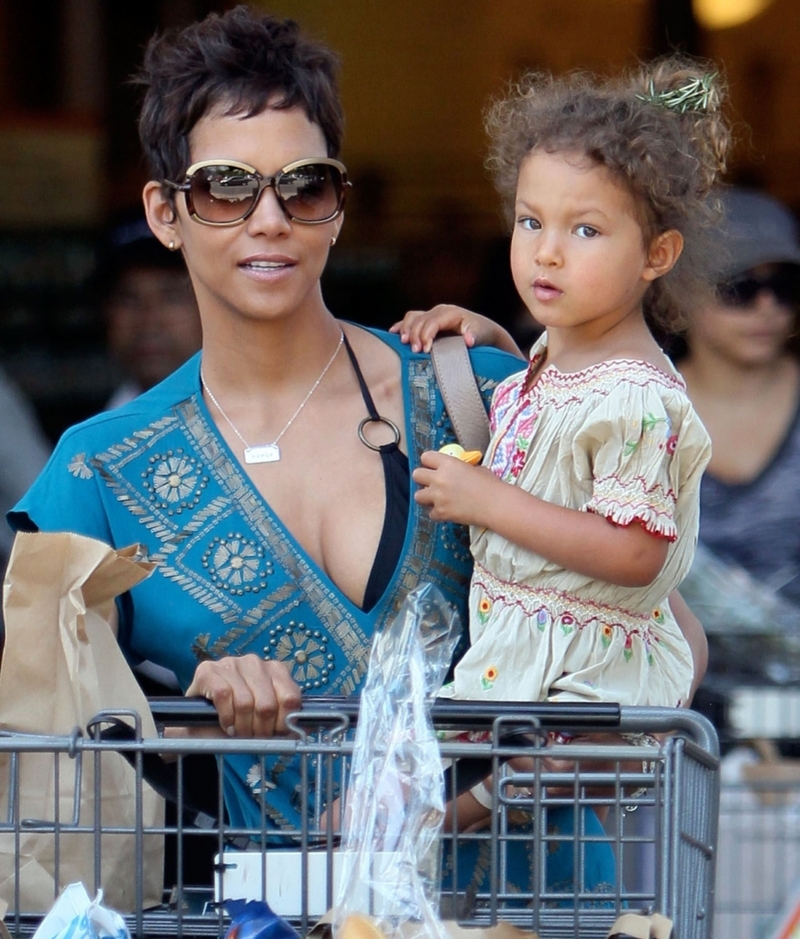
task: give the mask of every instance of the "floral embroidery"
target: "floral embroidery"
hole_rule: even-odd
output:
[[[667,451],[670,455],[674,454],[677,446],[678,438],[678,434],[673,434],[667,439],[666,446]]]
[[[68,470],[74,477],[82,479],[88,479],[93,476],[93,472],[86,462],[86,453],[78,453],[68,465]]]
[[[656,417],[651,413],[649,412],[642,420],[642,430],[644,434],[651,431],[659,424],[668,422],[665,417]]]
[[[669,420],[665,417],[657,417],[649,412],[642,418],[641,425],[641,436],[634,440],[626,441],[624,447],[626,455],[630,455],[635,452],[647,434],[652,432],[659,424],[667,424],[667,432],[669,432]]]
[[[631,659],[633,654],[632,643],[632,636],[628,634],[625,639],[623,650],[623,656],[628,663]]]
[[[544,631],[546,627],[548,620],[548,614],[544,609],[540,609],[536,616],[536,620],[539,631]]]
[[[305,690],[321,687],[329,682],[334,666],[335,656],[328,652],[328,642],[322,631],[310,629],[302,623],[290,621],[285,629],[281,625],[270,631],[270,642],[264,649],[265,656],[283,661],[290,667],[293,680]]]
[[[527,451],[528,441],[523,438],[519,438],[517,442],[517,447],[514,452],[511,461],[507,474],[503,479],[517,479],[524,466]]]
[[[611,642],[613,635],[613,628],[608,624],[604,624],[601,629],[601,641],[604,648],[608,648]]]
[[[481,683],[483,690],[488,690],[492,688],[499,674],[496,666],[492,665],[486,668],[481,678]]]
[[[154,473],[153,482],[153,488],[158,496],[170,503],[185,499],[193,490],[197,482],[197,475],[193,463],[183,458],[173,457],[161,463]]]
[[[239,534],[229,534],[227,538],[215,537],[202,557],[202,563],[216,585],[238,595],[255,592],[265,589],[268,584],[268,576],[273,570],[272,561],[266,560],[263,547],[253,540],[244,538]]]
[[[491,602],[484,594],[479,602],[478,607],[478,612],[479,618],[482,624],[488,620],[491,609]]]
[[[167,510],[170,515],[193,509],[198,505],[202,492],[208,484],[208,478],[202,475],[195,460],[186,456],[181,449],[167,451],[164,455],[155,454],[149,458],[150,467],[144,475],[143,488],[150,493],[150,501],[158,508]]]
[[[564,635],[568,635],[574,631],[575,619],[570,613],[564,613],[560,618],[560,624]]]
[[[655,622],[660,625],[664,624],[666,620],[663,610],[659,608],[655,608],[652,613],[652,617]]]
[[[246,778],[247,785],[251,788],[251,792],[253,796],[262,796],[265,790],[272,790],[277,788],[277,784],[270,780],[263,780],[262,769],[261,764],[253,764],[247,773]]]

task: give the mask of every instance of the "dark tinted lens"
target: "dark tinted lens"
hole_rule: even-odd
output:
[[[792,264],[777,268],[766,276],[761,278],[751,277],[740,278],[719,286],[718,293],[721,302],[730,306],[746,306],[752,304],[761,290],[769,290],[780,304],[791,305],[797,303],[800,298],[800,273]]]
[[[760,287],[760,282],[752,278],[743,278],[723,284],[718,286],[718,295],[721,303],[730,306],[744,306],[750,304],[755,298]]]
[[[295,168],[281,175],[277,186],[279,194],[288,212],[292,218],[303,221],[323,221],[334,217],[340,206],[343,187],[342,175],[337,167],[319,163],[308,163]]]
[[[239,168],[222,164],[200,168],[191,177],[191,195],[194,211],[199,218],[211,222],[231,222],[241,219],[251,207],[259,191],[259,180],[252,174]]]

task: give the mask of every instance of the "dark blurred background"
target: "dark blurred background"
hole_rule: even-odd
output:
[[[325,277],[326,299],[338,316],[377,325],[387,325],[409,308],[423,308],[443,299],[471,305],[515,327],[519,310],[509,279],[504,228],[496,197],[483,168],[485,145],[480,116],[488,98],[525,67],[563,70],[580,66],[609,72],[676,48],[712,58],[727,74],[738,141],[729,180],[759,187],[800,208],[800,66],[796,52],[800,29],[798,0],[400,0],[276,0],[252,5],[293,18],[340,52],[347,123],[344,157],[355,185],[344,231]],[[144,177],[135,126],[138,97],[126,81],[138,64],[144,43],[154,31],[183,24],[234,4],[207,0],[0,0],[0,365],[28,395],[51,441],[69,424],[99,410],[118,380],[105,348],[103,324],[88,288],[97,263],[98,238],[111,218],[139,203]]]

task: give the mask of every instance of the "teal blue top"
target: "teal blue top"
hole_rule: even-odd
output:
[[[185,690],[201,660],[250,653],[287,662],[304,693],[354,694],[363,684],[372,634],[391,620],[409,590],[422,581],[435,584],[459,610],[466,633],[466,602],[471,566],[468,532],[460,526],[433,523],[412,498],[400,560],[380,600],[367,612],[354,605],[302,549],[255,488],[217,429],[202,398],[198,354],[158,386],[121,408],[101,414],[66,431],[41,475],[8,517],[13,528],[23,530],[70,531],[105,541],[116,549],[140,542],[157,565],[154,573],[119,600],[121,645],[132,663],[147,659],[172,670]],[[412,353],[395,335],[374,331],[401,356],[409,468],[418,466],[421,453],[453,441],[454,437],[428,355]],[[266,789],[268,823],[278,828],[298,823],[297,803],[292,798],[297,776],[284,765],[266,767],[271,777],[262,788],[260,764],[249,757],[236,757],[226,765],[226,805],[231,825],[260,826],[259,794]],[[487,404],[497,383],[520,368],[520,360],[496,349],[471,350],[476,377]]]

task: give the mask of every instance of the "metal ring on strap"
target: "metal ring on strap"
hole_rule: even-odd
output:
[[[400,431],[396,424],[388,418],[380,416],[375,417],[367,416],[359,423],[358,430],[358,435],[363,444],[372,450],[380,452],[384,447],[399,444],[401,437]],[[376,445],[367,439],[364,433],[364,429],[366,425],[372,423],[382,423],[388,426],[393,432],[396,438],[391,443]]]

